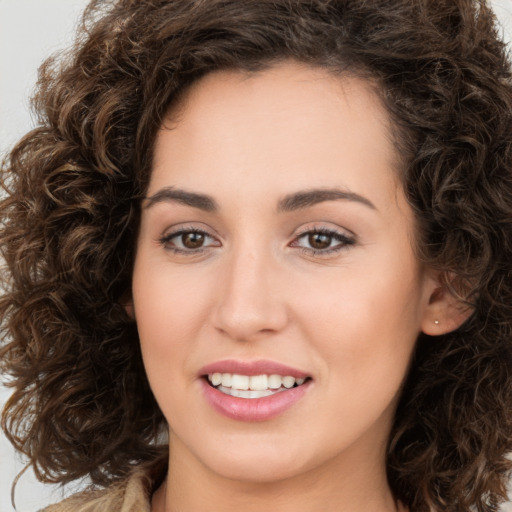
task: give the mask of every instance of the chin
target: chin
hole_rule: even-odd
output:
[[[232,460],[226,464],[219,464],[211,468],[218,475],[226,479],[237,481],[241,483],[257,485],[262,484],[274,484],[297,476],[303,472],[302,468],[293,467],[288,463],[278,463],[268,460],[264,463],[251,461]]]
[[[276,483],[293,477],[305,472],[309,469],[306,461],[302,460],[304,455],[304,450],[283,450],[282,446],[278,448],[274,443],[270,446],[265,447],[253,445],[253,449],[234,449],[232,446],[223,450],[220,446],[212,453],[197,454],[203,464],[212,472],[223,478],[250,484],[265,484]]]

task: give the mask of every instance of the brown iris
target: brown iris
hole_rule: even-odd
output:
[[[205,235],[201,233],[197,232],[188,232],[190,233],[185,233],[181,235],[181,239],[183,246],[189,249],[196,249],[202,247],[204,243],[205,239]]]
[[[332,241],[332,236],[327,234],[319,233],[311,233],[308,237],[308,241],[310,245],[313,249],[325,249],[329,247]]]

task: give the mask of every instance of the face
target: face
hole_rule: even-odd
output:
[[[389,118],[369,85],[361,79],[333,77],[324,71],[289,62],[252,75],[223,71],[202,78],[172,112],[157,136],[152,174],[143,208],[133,279],[133,301],[145,366],[154,394],[170,426],[171,455],[221,477],[260,482],[287,478],[328,468],[384,467],[384,452],[397,400],[414,345],[426,317],[434,284],[413,253],[414,220],[397,177],[397,156],[390,137]]]

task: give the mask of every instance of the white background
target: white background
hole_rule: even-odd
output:
[[[80,14],[88,0],[0,0],[0,153],[4,152],[31,127],[28,99],[36,79],[37,68],[44,58],[58,49],[66,47],[72,40]],[[37,482],[29,471],[20,479],[16,494],[17,512],[34,512],[44,506],[61,498],[63,491],[55,486],[43,485]],[[10,488],[13,478],[23,467],[23,463],[15,455],[7,440],[0,435],[0,512],[13,512],[10,497]],[[512,41],[512,0],[493,0],[492,3],[503,24],[507,41]],[[0,388],[0,404],[7,399],[8,393]],[[512,504],[503,509],[512,512]],[[73,489],[66,489],[68,493]]]

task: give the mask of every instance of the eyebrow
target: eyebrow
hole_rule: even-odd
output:
[[[289,212],[310,207],[322,202],[330,201],[343,200],[351,201],[360,203],[374,210],[378,210],[371,201],[364,197],[356,193],[335,189],[314,189],[297,192],[286,196],[278,202],[278,211],[285,212]]]
[[[307,208],[326,201],[346,200],[360,203],[374,210],[377,210],[371,201],[364,197],[356,193],[335,189],[312,189],[289,194],[279,201],[278,206],[278,212],[290,212]],[[219,209],[217,204],[213,197],[205,194],[201,194],[171,187],[166,187],[161,189],[151,196],[145,199],[147,202],[144,208],[147,209],[161,202],[176,202],[208,212],[215,212]]]
[[[161,189],[151,196],[147,198],[145,198],[147,202],[144,208],[147,209],[159,203],[166,202],[176,202],[208,212],[214,212],[218,210],[218,207],[216,202],[211,196],[187,191],[182,189],[177,189],[173,187],[166,187]]]

